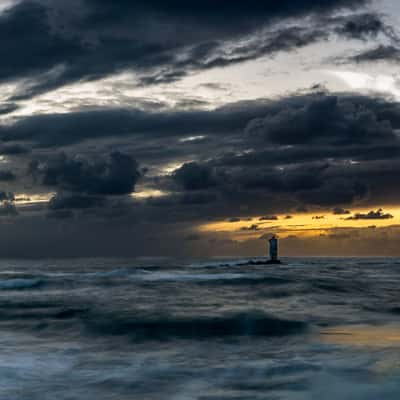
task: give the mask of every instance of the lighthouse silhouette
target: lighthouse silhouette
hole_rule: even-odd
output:
[[[281,262],[278,258],[278,239],[275,234],[269,240],[269,249],[270,259],[268,262],[268,263],[273,264],[280,264]]]

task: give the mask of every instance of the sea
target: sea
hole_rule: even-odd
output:
[[[178,260],[166,258],[107,259],[29,260],[0,260],[0,400],[133,400],[307,400],[396,400],[400,399],[400,258],[285,258],[282,265],[260,265],[247,259],[216,258],[212,259]]]

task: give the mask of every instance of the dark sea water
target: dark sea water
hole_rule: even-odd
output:
[[[352,399],[400,399],[400,259],[286,259],[283,266],[239,265],[247,260],[218,260],[179,261],[168,259],[96,259],[0,262],[0,399],[10,400],[85,399],[203,400]]]

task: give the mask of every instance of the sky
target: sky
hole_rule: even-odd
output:
[[[400,116],[399,41],[400,3],[394,0],[290,0],[204,1],[119,0],[0,0],[0,229],[0,257],[60,257],[135,256],[158,257],[261,256],[267,253],[267,238],[277,233],[283,256],[400,256],[400,185]]]

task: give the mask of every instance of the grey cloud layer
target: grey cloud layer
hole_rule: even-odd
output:
[[[38,178],[43,185],[57,188],[74,192],[80,192],[95,195],[121,195],[133,192],[138,179],[141,175],[136,162],[130,155],[115,152],[110,154],[108,158],[103,156],[100,160],[90,160],[80,157],[69,157],[64,153],[48,158],[45,162],[33,161],[30,166],[30,172],[33,176]]]
[[[398,47],[391,45],[381,45],[357,54],[351,57],[349,60],[359,63],[375,62],[380,61],[394,62],[396,63],[400,61],[400,50]]]
[[[235,103],[212,111],[139,112],[111,110],[109,116],[105,110],[97,119],[95,112],[26,118],[7,129],[8,138],[32,140],[38,145],[55,145],[59,137],[58,128],[73,142],[106,136],[113,140],[132,138],[132,152],[137,140],[144,149],[148,143],[149,151],[138,155],[141,168],[131,156],[114,153],[109,157],[103,151],[97,161],[63,155],[48,157],[31,165],[31,172],[38,177],[41,184],[54,188],[61,193],[51,204],[52,209],[80,209],[103,206],[95,196],[126,195],[133,191],[139,181],[172,194],[160,199],[152,199],[147,202],[148,206],[174,209],[174,215],[183,214],[194,205],[205,205],[205,212],[196,215],[205,219],[210,211],[207,207],[214,205],[212,215],[224,217],[234,216],[242,203],[251,204],[252,212],[261,214],[312,206],[340,207],[362,201],[368,203],[392,201],[400,193],[392,183],[400,171],[400,142],[397,132],[400,126],[400,104],[382,99],[356,95],[332,94],[320,92],[277,99]],[[147,177],[140,168],[151,169],[154,163],[167,163],[176,160],[177,155],[193,158],[168,176]],[[207,136],[205,141],[183,143],[177,139],[198,133]],[[65,191],[90,197],[59,197]],[[154,141],[163,146],[163,151],[152,152]],[[271,210],[263,207],[268,197]],[[21,125],[27,130],[21,135]],[[126,118],[115,119],[115,114]],[[48,129],[37,129],[41,124]]]
[[[359,96],[337,96],[322,94],[315,94],[280,100],[264,109],[267,116],[248,120],[241,150],[219,155],[205,162],[186,164],[174,174],[174,180],[187,190],[219,190],[232,200],[235,190],[239,198],[243,198],[243,192],[247,192],[249,197],[253,198],[267,194],[277,196],[284,203],[291,204],[293,199],[304,206],[326,206],[347,205],[359,201],[377,202],[393,200],[400,192],[391,183],[400,171],[397,159],[400,153],[400,143],[397,131],[399,124],[399,105],[380,99],[375,99]]]
[[[250,0],[244,3],[237,0],[226,2],[198,1],[190,2],[176,1],[165,3],[156,1],[129,1],[122,0],[110,2],[87,0],[72,1],[67,8],[64,1],[24,0],[0,16],[0,80],[5,81],[25,79],[23,89],[15,93],[14,100],[20,100],[80,80],[94,80],[127,69],[136,71],[142,84],[149,84],[175,80],[185,75],[192,70],[203,69],[240,62],[276,52],[300,47],[325,38],[330,31],[343,35],[360,39],[387,32],[386,27],[376,15],[335,18],[329,18],[330,13],[343,10],[356,10],[369,2],[364,0],[303,0],[299,1],[285,0],[279,2]],[[315,21],[309,26],[280,26],[289,18],[297,18],[317,15],[325,21],[321,25]],[[273,31],[262,31],[266,27],[279,23],[280,27]]]

